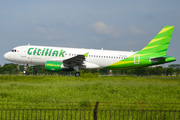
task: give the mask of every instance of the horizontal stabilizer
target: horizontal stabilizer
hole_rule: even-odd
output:
[[[150,58],[150,61],[153,62],[157,62],[163,60],[165,60],[165,57],[160,57],[156,58]]]
[[[175,57],[168,56],[164,55],[166,56],[155,57],[148,59],[152,62],[154,62],[165,61],[166,58],[173,58]]]

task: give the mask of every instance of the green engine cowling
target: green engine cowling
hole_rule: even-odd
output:
[[[48,61],[47,61],[45,65],[46,70],[51,71],[60,71],[62,67],[61,68],[62,62]]]
[[[74,70],[74,69],[67,67],[64,66],[62,62],[48,61],[47,61],[45,65],[46,70],[51,71],[70,71]]]

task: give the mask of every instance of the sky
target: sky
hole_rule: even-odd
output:
[[[2,66],[6,63],[11,63],[3,58],[4,54],[17,46],[30,44],[33,45],[54,46],[59,47],[70,47],[83,48],[111,50],[130,51],[139,51],[149,43],[164,26],[168,25],[175,26],[173,34],[168,48],[167,55],[172,56],[176,58],[176,62],[170,63],[169,64],[180,64],[180,59],[179,48],[180,42],[179,38],[180,28],[180,0],[110,0],[90,0],[92,1],[78,0],[74,1],[68,0],[30,0],[32,1],[24,0],[1,0],[0,3],[0,65]]]

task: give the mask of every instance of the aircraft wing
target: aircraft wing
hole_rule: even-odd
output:
[[[77,56],[67,59],[63,60],[63,64],[68,67],[72,67],[78,65],[82,65],[84,60],[85,60],[85,56],[83,55],[77,55]]]
[[[83,55],[78,55],[67,59],[61,60],[63,59],[51,59],[51,61],[62,62],[63,62],[64,66],[69,67],[73,67],[77,65],[81,66],[85,60],[85,56]]]

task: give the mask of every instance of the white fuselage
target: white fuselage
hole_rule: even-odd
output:
[[[46,61],[55,61],[64,62],[62,61],[73,57],[74,57],[78,55],[85,55],[86,57],[84,64],[86,64],[86,69],[93,69],[102,68],[106,67],[123,59],[125,59],[134,54],[135,52],[120,51],[106,50],[89,49],[77,48],[56,47],[42,46],[31,46],[27,45],[29,46],[20,46],[13,48],[14,49],[10,52],[8,52],[3,56],[8,60],[17,63],[27,64],[40,65],[45,65]]]

